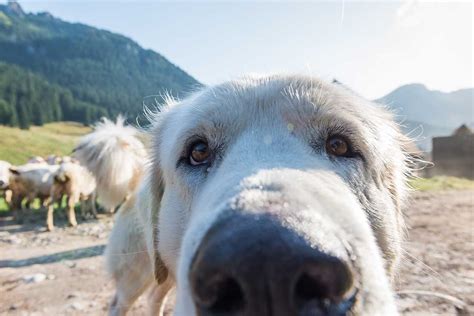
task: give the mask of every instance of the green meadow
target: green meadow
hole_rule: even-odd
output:
[[[4,160],[16,165],[25,163],[31,156],[41,156],[45,157],[51,154],[60,155],[70,155],[72,150],[77,142],[79,137],[89,132],[92,129],[79,123],[69,122],[56,122],[38,126],[33,126],[28,130],[24,130],[0,125],[0,160]]]

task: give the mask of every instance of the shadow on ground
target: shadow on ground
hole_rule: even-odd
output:
[[[104,245],[100,245],[88,247],[55,253],[53,254],[40,256],[17,260],[0,260],[0,268],[7,268],[5,267],[15,268],[29,266],[37,264],[47,264],[61,261],[66,260],[73,260],[92,257],[99,256],[103,254],[105,247],[105,243]]]
[[[22,232],[45,232],[46,210],[45,208],[36,209],[23,210],[23,218],[22,222],[15,221],[14,211],[5,211],[0,213],[0,231],[5,231],[11,234]],[[54,212],[55,227],[69,227],[66,214],[62,208]],[[83,219],[76,210],[76,217],[78,224],[85,222],[93,221],[97,222],[98,220],[90,217]],[[111,216],[108,214],[99,214],[99,216]]]

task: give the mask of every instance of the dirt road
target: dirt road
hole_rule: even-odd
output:
[[[399,291],[427,291],[454,296],[466,303],[470,314],[474,314],[474,191],[449,191],[440,193],[418,193],[413,195],[411,203],[406,211],[408,228],[408,239],[405,245],[406,253],[403,261],[397,286]],[[456,315],[454,305],[445,299],[437,298],[432,295],[402,295],[399,301],[400,311],[407,315]]]
[[[51,233],[45,232],[42,225],[44,216],[40,211],[30,215],[26,224],[19,226],[13,223],[10,216],[0,218],[0,315],[104,315],[113,292],[113,285],[104,272],[102,254],[112,223],[112,218],[104,216],[99,220],[82,222],[77,228],[66,228],[64,219],[59,221],[57,230]],[[405,315],[456,315],[455,304],[448,299],[435,296],[440,294],[453,296],[467,304],[470,313],[474,312],[474,191],[447,191],[442,192],[414,194],[406,213],[409,230],[409,238],[406,244],[406,255],[401,266],[400,275],[396,282],[396,290],[406,294],[400,294],[398,298],[399,310]],[[133,307],[131,315],[144,315],[146,310],[146,298],[142,297]]]

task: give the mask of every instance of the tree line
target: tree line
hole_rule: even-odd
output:
[[[27,129],[32,125],[40,125],[54,121],[74,121],[89,124],[97,120],[103,116],[108,116],[107,110],[89,103],[76,99],[69,90],[49,82],[40,76],[13,65],[0,63],[0,124],[18,127],[23,129]]]

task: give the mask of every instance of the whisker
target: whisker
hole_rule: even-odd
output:
[[[431,296],[443,299],[453,304],[456,310],[458,315],[469,315],[467,308],[467,304],[461,300],[453,296],[446,294],[437,292],[421,290],[402,290],[395,292],[399,295],[404,295]]]
[[[444,282],[441,281],[442,275],[441,277],[440,273],[433,269],[432,267],[425,263],[424,262],[408,252],[407,250],[403,249],[404,254],[408,257],[414,260],[416,264],[419,264],[419,268],[420,267],[426,271],[427,271],[433,274],[434,275],[428,275],[440,283],[444,285]]]

